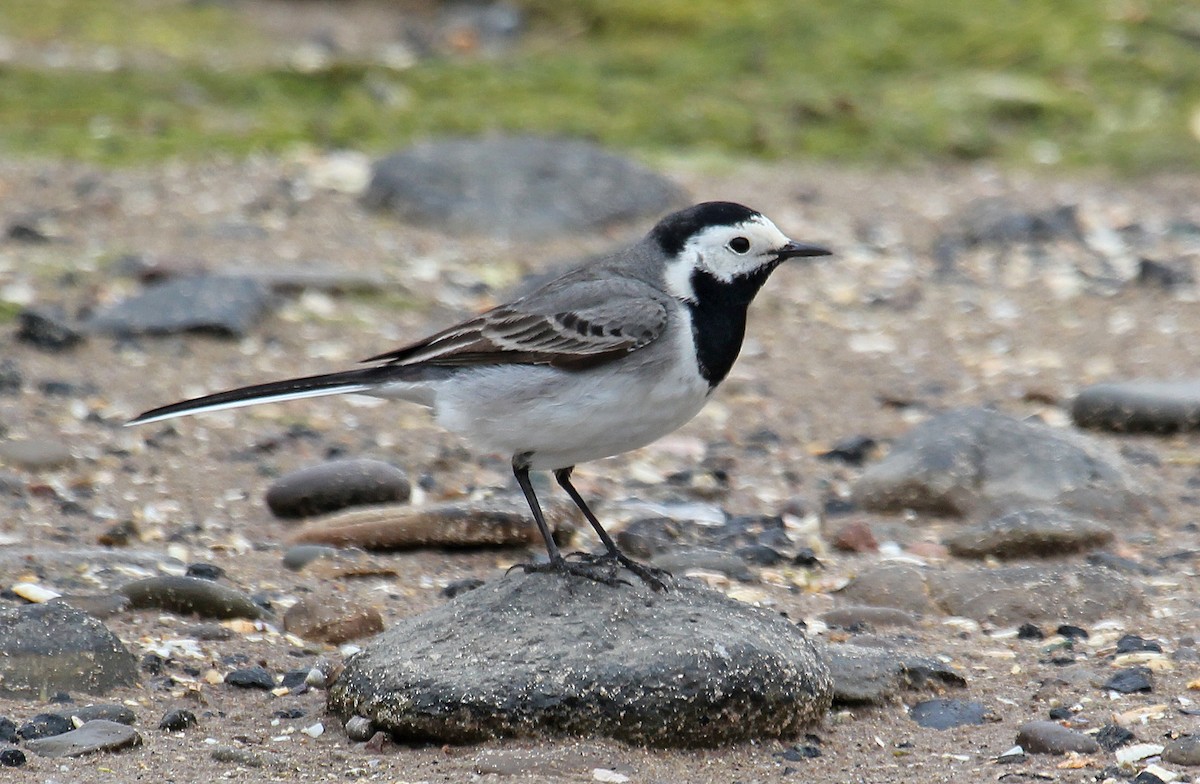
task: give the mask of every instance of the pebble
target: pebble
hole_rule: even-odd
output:
[[[965,687],[966,679],[954,669],[935,658],[892,648],[870,647],[852,644],[840,644],[826,646],[823,651],[832,676],[834,701],[839,704],[883,704],[897,697],[901,692],[926,688]]]
[[[1127,694],[1138,693],[1147,693],[1153,691],[1153,683],[1151,671],[1148,667],[1137,666],[1120,670],[1114,674],[1101,687],[1106,690]]]
[[[63,313],[48,309],[28,308],[18,313],[18,328],[16,336],[18,341],[49,352],[61,352],[74,348],[86,338],[68,320]]]
[[[1060,755],[1072,752],[1083,754],[1092,754],[1100,751],[1100,746],[1094,739],[1083,733],[1066,727],[1056,722],[1039,720],[1027,722],[1020,727],[1015,742],[1028,753],[1037,754],[1053,754]]]
[[[951,554],[962,557],[982,558],[992,556],[1003,559],[1037,556],[1057,556],[1101,547],[1112,541],[1113,533],[1107,525],[1094,520],[1057,509],[1033,509],[1013,512],[990,520],[981,525],[964,527],[945,540]]]
[[[1133,742],[1136,738],[1133,732],[1124,727],[1117,724],[1106,724],[1094,736],[1098,744],[1107,751],[1114,751]]]
[[[686,548],[660,553],[651,559],[651,564],[672,574],[685,575],[691,571],[700,571],[720,574],[739,581],[750,581],[754,579],[754,575],[743,559],[731,553],[705,548]]]
[[[0,611],[0,658],[4,663],[0,694],[33,696],[67,690],[79,690],[93,694],[104,694],[119,686],[128,686],[137,682],[136,661],[123,644],[101,621],[58,601],[42,604],[28,605]]]
[[[1147,743],[1141,743],[1128,746],[1116,750],[1115,754],[1115,758],[1118,764],[1127,764],[1140,761],[1148,758],[1161,755],[1165,751],[1165,746],[1159,744]]]
[[[0,716],[0,743],[14,743],[17,739],[17,725],[9,718]]]
[[[70,447],[65,443],[49,438],[12,440],[0,442],[0,462],[10,467],[33,471],[46,471],[58,469],[71,465],[75,460]]]
[[[226,619],[238,618],[257,619],[270,617],[270,613],[242,591],[222,585],[211,580],[184,576],[164,575],[139,580],[126,584],[119,589],[119,593],[129,599],[132,609],[159,609],[182,614],[194,614],[205,618]]]
[[[832,537],[831,543],[834,548],[845,552],[864,553],[878,552],[879,545],[870,526],[864,522],[856,521],[840,527]]]
[[[360,547],[366,549],[408,549],[422,547],[464,547],[537,544],[542,541],[529,515],[528,505],[522,500],[512,498],[478,502],[451,502],[414,507],[404,506],[379,506],[356,510],[348,510],[309,522],[292,537],[294,543],[323,544],[339,547]],[[574,522],[573,508],[564,504],[543,502],[545,517],[552,530],[562,532],[573,530]]]
[[[68,714],[72,720],[81,723],[99,719],[130,725],[136,723],[136,715],[133,710],[123,704],[107,704],[93,705],[81,707],[71,710]]]
[[[29,741],[24,745],[27,749],[41,756],[54,758],[83,756],[91,753],[117,751],[141,745],[142,739],[139,733],[127,725],[100,719],[88,722],[77,729],[52,737]]]
[[[1108,455],[1104,447],[1084,436],[1012,418],[989,410],[969,407],[934,416],[897,440],[888,456],[867,468],[851,490],[854,502],[866,510],[897,512],[910,509],[944,515],[1001,514],[1026,508],[1048,506],[1111,519],[1142,517],[1158,508],[1151,495],[1135,481],[1117,457]]]
[[[19,767],[24,765],[27,761],[24,752],[19,749],[14,748],[0,749],[0,766],[5,767]]]
[[[1200,766],[1200,735],[1186,735],[1169,740],[1165,745],[1162,754],[1163,761],[1168,763],[1186,766]]]
[[[185,709],[173,709],[164,714],[158,725],[158,729],[168,732],[179,732],[199,724],[196,716],[192,711]]]
[[[1142,380],[1096,384],[1082,389],[1072,403],[1071,414],[1075,423],[1081,427],[1122,432],[1147,432],[1166,433],[1193,430],[1200,426],[1200,378],[1168,381]]]
[[[374,724],[368,719],[362,716],[355,715],[350,717],[345,723],[345,730],[349,739],[355,742],[365,742],[371,738],[375,732]]]
[[[322,642],[335,645],[373,635],[382,631],[384,627],[382,617],[376,607],[364,606],[340,596],[324,594],[306,596],[287,610],[283,618],[284,629],[307,641]]]
[[[611,230],[616,225],[659,215],[682,202],[682,192],[673,182],[637,163],[585,141],[534,136],[488,135],[476,138],[450,139],[421,143],[376,162],[363,202],[370,208],[390,211],[404,220],[454,233],[485,234],[528,241],[562,235]]]
[[[268,311],[273,300],[268,287],[253,279],[235,276],[198,275],[173,279],[145,288],[142,292],[98,312],[86,322],[87,329],[92,332],[117,336],[174,334],[198,331],[228,337],[243,337]]]
[[[331,461],[288,473],[272,482],[266,492],[265,501],[273,514],[282,519],[294,519],[322,515],[357,506],[407,502],[411,493],[411,484],[403,471],[385,462],[371,459],[352,459]]]
[[[365,645],[330,688],[328,708],[342,717],[365,716],[398,739],[411,738],[457,743],[510,735],[601,736],[649,746],[707,746],[745,739],[789,736],[825,715],[833,691],[828,669],[800,628],[776,614],[760,610],[683,580],[672,581],[668,591],[654,592],[637,580],[614,587],[585,579],[514,571],[425,614],[402,620]]]
[[[335,557],[341,551],[337,548],[325,545],[310,545],[302,544],[289,547],[283,556],[282,565],[286,568],[293,571],[301,571],[309,564],[318,559]]]
[[[274,676],[260,665],[233,670],[224,677],[224,683],[241,688],[251,688],[267,690],[275,689],[276,683]]]
[[[58,735],[68,732],[73,729],[74,725],[68,717],[55,713],[41,713],[34,716],[19,727],[16,734],[20,738],[26,741]]]
[[[981,703],[950,699],[937,698],[916,703],[909,710],[910,718],[922,727],[939,730],[944,730],[967,725],[977,725],[999,720],[997,716],[986,706]]]

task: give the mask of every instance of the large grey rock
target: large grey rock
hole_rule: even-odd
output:
[[[497,136],[446,140],[416,145],[377,162],[364,201],[371,208],[391,210],[405,220],[451,231],[533,240],[570,232],[594,232],[637,219],[659,215],[682,202],[681,191],[671,181],[627,159],[614,155],[586,141],[524,136]]]
[[[136,660],[117,637],[98,620],[66,604],[49,603],[20,607],[0,612],[0,694],[4,694],[45,698],[59,691],[81,691],[93,694],[104,694],[119,686],[131,685],[137,682]]]
[[[270,289],[259,281],[243,277],[219,276],[196,276],[174,279],[149,287],[140,293],[100,311],[87,322],[88,329],[94,332],[121,336],[143,334],[171,334],[196,331],[236,337],[245,335],[268,310],[272,299]]]
[[[1056,509],[1034,509],[1014,512],[989,520],[983,524],[965,527],[951,534],[945,542],[950,552],[956,556],[980,558],[991,556],[999,558],[1017,558],[1029,556],[1053,556],[1078,552],[1103,546],[1113,540],[1113,532],[1107,525],[1089,518]]]
[[[1157,507],[1121,461],[1097,443],[1081,435],[1015,419],[995,412],[974,408],[953,410],[924,422],[898,440],[886,458],[868,468],[853,488],[854,500],[864,508],[881,511],[914,510],[955,516],[999,514],[1032,507],[1054,506],[1113,520],[1155,512]]]
[[[102,719],[89,721],[78,728],[68,732],[50,737],[31,740],[25,744],[27,749],[41,756],[54,758],[73,757],[108,751],[117,751],[141,745],[142,739],[139,733],[128,725]]]
[[[800,629],[782,617],[740,603],[689,581],[671,581],[668,591],[654,592],[632,577],[633,584],[614,587],[579,578],[515,572],[457,598],[445,606],[391,627],[350,660],[329,693],[329,709],[345,718],[360,714],[399,739],[460,743],[501,736],[608,736],[632,743],[656,746],[707,746],[754,738],[790,736],[821,717],[829,707],[832,687],[828,668]]]
[[[1092,385],[1082,390],[1072,403],[1072,417],[1078,426],[1114,431],[1173,432],[1200,428],[1200,378],[1174,381],[1157,381],[1145,380]]]
[[[949,572],[920,569],[905,565],[885,564],[863,572],[840,591],[844,598],[853,602],[899,608],[911,612],[940,613],[971,618],[978,621],[1005,624],[1046,621],[1083,623],[1116,614],[1144,610],[1144,597],[1137,585],[1115,571],[1093,566],[1070,568],[1024,566]]]
[[[842,704],[880,704],[896,698],[901,691],[921,689],[925,687],[966,686],[966,680],[961,674],[934,658],[918,654],[899,651],[893,648],[875,648],[848,643],[826,646],[822,652],[828,662],[832,677],[835,702]]]

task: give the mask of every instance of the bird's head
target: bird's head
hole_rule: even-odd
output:
[[[665,280],[668,291],[682,300],[695,299],[694,276],[700,274],[711,278],[715,283],[749,287],[751,296],[779,264],[789,259],[830,255],[830,251],[824,248],[791,240],[764,215],[739,204],[728,202],[705,202],[674,213],[662,219],[651,231],[650,238],[666,256]]]

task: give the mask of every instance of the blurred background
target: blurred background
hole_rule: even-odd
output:
[[[5,0],[0,3],[0,155],[77,158],[112,165],[262,152],[283,153],[300,146],[379,153],[423,138],[495,130],[542,132],[590,139],[646,157],[805,159],[880,165],[987,160],[1018,167],[1096,167],[1127,174],[1200,167],[1200,5],[1192,0],[982,0],[972,3],[914,0],[505,0],[498,2],[439,2],[428,0]]]

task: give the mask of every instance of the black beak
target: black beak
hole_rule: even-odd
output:
[[[802,243],[790,240],[786,244],[774,251],[778,260],[782,261],[793,258],[825,256],[832,255],[832,251],[820,246]]]

